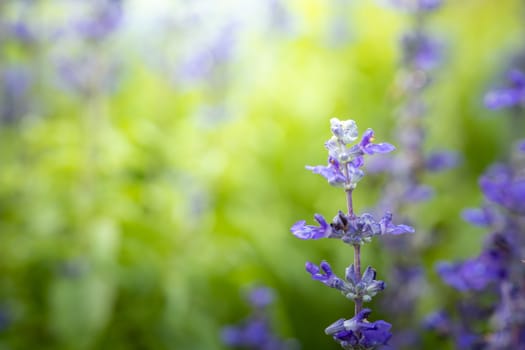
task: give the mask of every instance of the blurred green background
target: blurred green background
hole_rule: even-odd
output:
[[[256,282],[274,288],[278,299],[271,312],[277,334],[297,339],[303,349],[335,349],[339,347],[322,330],[338,318],[353,316],[353,305],[335,292],[312,280],[304,270],[304,262],[328,260],[340,275],[352,260],[351,248],[333,240],[301,241],[292,236],[288,228],[301,218],[311,223],[314,212],[330,217],[345,206],[343,193],[304,169],[305,165],[325,164],[330,117],[356,120],[362,131],[372,126],[379,140],[395,143],[394,124],[399,101],[393,88],[400,62],[399,37],[412,26],[411,16],[373,1],[316,0],[264,1],[124,1],[114,28],[109,24],[99,33],[87,33],[74,24],[95,19],[102,1],[40,1],[2,1],[0,44],[1,99],[0,162],[0,349],[222,349],[219,333],[222,326],[239,321],[250,312],[241,293]],[[487,112],[482,105],[483,95],[502,73],[508,57],[523,40],[524,10],[519,0],[451,0],[428,18],[428,30],[445,43],[445,58],[425,96],[429,106],[426,147],[457,150],[465,160],[459,168],[424,178],[437,189],[434,199],[407,210],[419,235],[435,235],[432,247],[424,252],[424,268],[429,281],[418,309],[421,317],[446,304],[451,292],[436,276],[432,267],[437,260],[469,257],[478,251],[484,232],[461,221],[460,210],[481,202],[476,179],[487,165],[504,157],[509,148],[512,127],[504,112]],[[381,195],[381,179],[366,176],[356,191],[355,206],[359,213],[373,205]],[[379,242],[363,247],[364,264],[372,264],[388,284],[389,255],[383,253]],[[396,320],[376,308],[373,314],[394,324]]]

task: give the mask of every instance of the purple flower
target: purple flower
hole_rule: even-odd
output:
[[[176,73],[177,76],[186,81],[202,80],[211,77],[217,68],[229,61],[233,56],[235,47],[237,43],[238,29],[233,23],[229,23],[219,30],[217,36],[210,42],[201,46],[198,50],[194,50],[181,61]]]
[[[319,214],[314,215],[315,220],[321,225],[319,227],[311,225],[306,225],[306,221],[302,220],[294,224],[291,228],[291,232],[297,237],[301,239],[317,239],[327,237],[331,234],[331,227],[326,221],[323,216]]]
[[[436,172],[449,169],[455,167],[459,164],[460,160],[459,156],[456,152],[444,151],[436,152],[429,155],[425,161],[426,169],[433,172]]]
[[[312,277],[312,279],[317,280],[321,282],[329,287],[333,288],[340,289],[344,286],[344,281],[342,280],[333,273],[330,265],[326,261],[322,261],[320,265],[318,266],[308,261],[305,266],[306,270]]]
[[[123,17],[122,2],[121,0],[103,0],[101,1],[93,1],[94,5],[92,9],[92,16],[78,20],[72,24],[74,30],[81,36],[87,39],[95,40],[99,40],[104,38],[118,29]]]
[[[378,346],[386,345],[393,334],[390,333],[391,325],[383,320],[372,322],[367,321],[366,318],[371,314],[371,310],[367,309],[362,309],[356,316],[349,320],[341,319],[335,322],[326,328],[325,333],[332,336],[344,349],[357,348],[373,349]]]
[[[425,185],[409,184],[408,187],[403,195],[403,199],[409,202],[417,202],[424,201],[430,199],[434,195],[434,191],[432,187]]]
[[[466,221],[474,225],[482,227],[488,227],[494,225],[502,220],[496,211],[489,207],[485,206],[481,208],[470,208],[463,210],[462,214],[462,218]]]
[[[354,294],[361,299],[366,302],[370,301],[379,291],[383,291],[385,288],[385,282],[383,281],[375,280],[376,274],[376,270],[369,266],[364,270],[361,280],[357,281],[357,275],[353,264],[346,269],[345,277],[347,281],[353,286],[355,291]]]
[[[430,70],[438,66],[442,58],[442,49],[441,44],[434,39],[422,33],[406,33],[402,39],[403,59],[406,66],[412,66],[416,69],[426,70]]]
[[[269,320],[265,313],[265,307],[270,304],[273,299],[273,291],[268,288],[260,287],[252,290],[249,296],[250,302],[254,309],[253,314],[238,325],[224,327],[221,331],[221,340],[226,346],[233,347],[247,348],[255,350],[281,350],[292,349],[294,344],[292,340],[281,340],[272,332],[271,325]]]
[[[505,276],[505,272],[501,265],[500,257],[487,252],[478,257],[461,262],[456,263],[442,262],[437,264],[436,269],[441,278],[449,285],[460,291],[476,290],[477,291],[485,289],[489,284],[498,280]]]
[[[249,294],[248,298],[251,305],[257,308],[263,308],[269,305],[273,302],[274,298],[274,294],[272,289],[264,287],[259,287],[253,289]]]
[[[480,178],[479,184],[486,198],[514,212],[525,214],[525,201],[522,199],[525,198],[525,178],[520,178],[515,176],[510,168],[502,165],[496,165],[489,169],[487,173]]]
[[[354,147],[357,151],[357,147],[362,153],[360,155],[366,154],[371,155],[378,153],[387,153],[391,152],[396,149],[394,146],[388,143],[381,143],[377,144],[373,143],[375,139],[374,131],[371,129],[367,129],[363,135],[361,141]]]
[[[450,333],[451,329],[451,322],[449,317],[446,312],[442,311],[438,311],[426,316],[424,320],[423,324],[425,328],[433,330],[442,335],[446,335]]]
[[[347,190],[351,190],[355,188],[358,182],[365,175],[360,168],[364,165],[364,156],[391,152],[396,148],[392,145],[387,143],[381,143],[377,144],[373,143],[374,139],[374,133],[372,129],[368,129],[363,135],[361,141],[350,147],[346,147],[356,140],[358,135],[357,126],[353,120],[340,121],[338,118],[331,118],[331,130],[334,136],[324,144],[329,153],[328,166],[307,166],[306,168],[326,178],[330,184],[334,186],[343,187]]]
[[[521,71],[516,69],[512,69],[507,73],[508,87],[494,89],[490,91],[485,95],[484,102],[486,107],[490,109],[501,109],[515,106],[519,106],[525,103],[525,74]]]
[[[385,284],[383,281],[375,280],[376,274],[376,270],[369,266],[365,270],[361,278],[359,280],[353,264],[346,269],[345,276],[346,282],[334,274],[329,264],[325,260],[318,266],[310,262],[305,263],[307,272],[311,274],[312,278],[321,282],[329,287],[337,289],[350,300],[361,300],[368,303],[379,292],[385,290]]]
[[[358,137],[358,129],[355,121],[351,120],[340,121],[338,118],[333,118],[330,120],[331,126],[331,130],[333,134],[337,139],[341,141],[342,144],[346,145],[351,143],[355,141]]]
[[[329,157],[327,166],[306,166],[306,169],[311,170],[314,174],[319,174],[327,179],[330,185],[342,187],[346,181],[346,177],[343,173],[339,162],[333,157]]]
[[[322,215],[315,214],[315,219],[321,226],[306,225],[306,221],[300,220],[291,227],[291,231],[297,238],[304,239],[337,238],[348,244],[359,245],[371,241],[372,236],[389,234],[396,235],[416,232],[413,228],[407,225],[396,225],[392,223],[392,213],[387,213],[377,222],[371,214],[365,213],[360,216],[351,215],[347,215],[340,211],[334,218],[332,223],[328,224]]]

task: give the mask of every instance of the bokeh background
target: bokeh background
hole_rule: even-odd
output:
[[[0,349],[225,349],[219,334],[222,327],[242,320],[250,311],[243,295],[253,284],[273,287],[277,299],[270,312],[276,334],[297,340],[302,349],[338,349],[338,345],[322,332],[335,319],[352,317],[353,305],[335,292],[312,280],[304,270],[304,262],[328,260],[340,275],[352,259],[352,249],[332,240],[300,241],[289,232],[290,225],[302,218],[311,223],[314,212],[330,217],[345,206],[343,193],[303,167],[325,163],[330,117],[356,120],[361,131],[372,126],[379,140],[395,143],[396,111],[400,103],[395,87],[401,61],[400,36],[413,25],[411,16],[384,1],[314,0],[127,0],[117,1],[43,0],[1,1],[0,5]],[[489,164],[505,157],[516,128],[505,112],[486,111],[482,96],[501,76],[512,53],[522,44],[525,25],[524,5],[518,0],[450,0],[428,18],[427,27],[444,45],[444,59],[424,97],[428,103],[426,147],[456,150],[464,160],[458,168],[423,178],[437,193],[431,200],[406,209],[419,239],[433,242],[422,252],[426,284],[406,288],[422,288],[413,325],[419,325],[427,313],[448,305],[455,295],[433,272],[436,261],[470,257],[478,252],[485,232],[461,221],[459,211],[482,201],[476,179]],[[358,213],[372,207],[380,199],[383,177],[366,176],[354,194]],[[379,241],[363,247],[364,264],[372,264],[387,283],[392,251],[386,254]],[[425,335],[426,349],[452,347],[445,341]],[[397,325],[376,303],[373,315]]]

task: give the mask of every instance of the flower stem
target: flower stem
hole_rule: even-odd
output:
[[[361,279],[361,267],[360,250],[361,246],[355,243],[354,248],[354,266],[356,275],[356,279],[358,283]],[[361,311],[362,307],[362,300],[360,299],[355,299],[355,315],[356,315]]]
[[[354,246],[354,267],[356,275],[357,282],[361,281],[361,270],[360,247],[359,243]],[[354,216],[353,207],[352,195],[353,189],[346,189],[346,194],[348,213],[349,216],[352,217]],[[362,300],[356,298],[355,303],[355,316],[361,311],[362,307]]]
[[[353,208],[352,195],[353,190],[347,190],[345,191],[346,193],[347,204],[348,214],[351,218],[352,217],[354,216]]]

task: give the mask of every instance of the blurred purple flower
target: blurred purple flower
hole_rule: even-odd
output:
[[[249,300],[251,305],[254,309],[253,314],[238,325],[223,327],[221,331],[221,340],[226,346],[233,347],[239,347],[244,349],[261,350],[286,350],[296,348],[296,344],[294,340],[281,340],[272,331],[270,322],[265,313],[265,309],[273,300],[273,292],[270,288],[262,287],[257,287],[252,290],[249,295]]]
[[[485,206],[480,208],[470,208],[463,210],[461,215],[464,220],[474,225],[484,227],[488,227],[493,226],[497,223],[503,220],[498,213],[488,206]]]
[[[486,94],[484,98],[484,103],[487,108],[492,109],[500,109],[518,106],[522,106],[525,102],[525,73],[517,69],[511,69],[507,74],[507,87],[493,89]]]
[[[0,71],[0,121],[7,122],[13,122],[28,112],[30,103],[30,96],[29,96],[32,83],[32,78],[28,69],[22,66],[13,66],[11,67],[5,67],[3,71]]]
[[[205,79],[209,78],[217,68],[229,61],[232,57],[237,41],[238,30],[236,25],[230,23],[222,28],[218,33],[217,37],[209,44],[202,47],[198,47],[180,62],[176,74],[181,79],[189,81]]]
[[[401,44],[403,55],[403,60],[405,65],[417,69],[426,70],[430,70],[438,66],[442,59],[442,46],[434,39],[423,33],[407,33],[402,37]]]
[[[525,214],[525,201],[523,200],[525,197],[525,178],[516,176],[513,173],[511,168],[503,165],[495,165],[488,170],[480,179],[479,184],[483,193],[487,199],[500,205],[507,209],[521,214]]]
[[[265,287],[257,287],[252,290],[249,294],[248,298],[251,305],[257,308],[263,308],[269,305],[273,302],[274,298],[274,294],[272,289]]]
[[[122,21],[123,15],[123,5],[122,0],[98,0],[92,2],[91,7],[92,12],[90,16],[87,16],[72,23],[73,30],[80,36],[86,39],[93,40],[99,40],[103,39],[117,30]]]
[[[451,322],[449,316],[446,312],[441,310],[442,311],[437,311],[430,314],[426,316],[423,322],[424,327],[432,330],[436,332],[441,335],[448,335],[451,331]]]
[[[425,201],[431,198],[434,194],[433,188],[427,185],[419,185],[411,184],[411,186],[407,188],[403,195],[403,199],[408,202],[418,202]]]
[[[436,151],[427,156],[425,163],[427,170],[434,172],[438,172],[456,167],[460,162],[460,157],[457,152],[447,151]]]
[[[456,263],[442,262],[437,264],[436,269],[441,278],[449,285],[460,291],[478,290],[478,291],[483,289],[490,283],[495,281],[498,276],[489,264],[484,259],[474,258],[462,262]]]
[[[508,264],[511,254],[510,241],[502,234],[496,233],[487,237],[483,251],[478,257],[472,258],[462,262],[453,263],[443,262],[437,264],[436,269],[441,278],[449,285],[460,291],[468,291],[472,290],[479,291],[484,289],[491,283],[500,281],[508,276]]]

